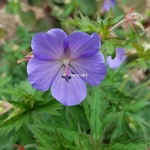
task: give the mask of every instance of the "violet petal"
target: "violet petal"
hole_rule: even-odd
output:
[[[101,46],[100,39],[100,37],[95,33],[91,35],[91,36],[86,33],[82,32],[72,32],[74,33],[70,34],[66,40],[67,41],[69,45],[68,46],[68,51],[70,52],[68,52],[71,59],[73,59],[85,57],[93,55],[98,52]]]
[[[104,56],[99,52],[94,55],[90,57],[87,57],[79,59],[71,60],[70,65],[71,63],[72,68],[78,73],[85,82],[89,83],[89,84],[94,86],[99,84],[104,79],[106,75],[106,66],[104,60]]]
[[[36,89],[42,91],[47,91],[49,89],[52,84],[54,79],[57,75],[59,71],[62,66],[62,63],[59,61],[47,61],[38,59],[34,57],[35,58],[33,58],[28,62],[27,69],[28,75],[28,79],[31,85]]]
[[[123,60],[124,62],[126,57],[125,54],[125,50],[122,48],[116,48],[116,56],[113,60],[111,56],[108,56],[107,59],[107,65],[110,67],[108,68],[114,69],[119,67],[123,62]]]
[[[64,73],[64,68],[62,68],[59,73],[56,77],[52,85],[51,89],[52,95],[53,97],[64,105],[69,106],[77,105],[77,104],[81,103],[81,101],[85,99],[87,91],[86,86],[86,85],[82,79],[78,76],[79,77],[75,76],[72,76],[70,80],[69,81],[68,83],[61,75]]]
[[[50,30],[46,33],[42,33],[42,32],[35,34],[32,39],[31,45],[33,52],[34,56],[37,58],[45,60],[57,60],[61,58],[64,54],[63,47],[64,40],[67,36],[67,35],[63,30],[59,29],[52,29]]]
[[[113,8],[115,6],[116,2],[116,0],[104,0],[103,8],[105,11],[109,11],[111,7]]]

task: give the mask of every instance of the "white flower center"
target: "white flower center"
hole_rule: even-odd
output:
[[[62,63],[66,66],[70,65],[69,64],[70,59],[69,61],[69,59],[65,59],[61,61],[63,62]]]
[[[71,69],[69,65],[70,61],[69,59],[63,59],[61,60],[63,65],[64,65],[64,72],[62,76],[62,78],[64,78],[69,84],[69,80],[71,79],[71,73],[74,71],[71,71]]]

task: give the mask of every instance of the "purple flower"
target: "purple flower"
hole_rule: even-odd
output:
[[[125,62],[126,57],[125,54],[125,50],[122,48],[116,48],[116,56],[113,60],[111,56],[108,56],[107,59],[107,63],[109,67],[109,68],[113,69],[117,68],[121,65],[124,60]]]
[[[104,0],[103,8],[105,11],[109,11],[111,7],[113,8],[115,6],[116,2],[116,0]]]
[[[52,29],[45,33],[40,32],[40,33],[35,34],[32,40],[31,45],[33,52],[34,57],[31,58],[28,63],[27,68],[28,75],[28,79],[31,85],[36,89],[42,91],[47,91],[51,87],[52,96],[64,105],[68,106],[75,105],[79,104],[86,96],[87,91],[85,82],[93,86],[97,85],[105,78],[106,74],[106,66],[104,62],[104,57],[99,51],[100,47],[101,47],[99,35],[95,33],[91,35],[91,36],[83,32],[74,32],[68,36],[63,30],[59,29]]]

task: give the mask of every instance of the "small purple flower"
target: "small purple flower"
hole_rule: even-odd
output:
[[[113,60],[111,56],[108,56],[107,59],[107,63],[109,67],[109,68],[114,69],[118,68],[122,63],[124,60],[125,62],[126,57],[125,54],[125,50],[122,48],[116,48],[116,56]]]
[[[94,32],[91,36],[83,32],[74,32],[68,36],[63,30],[59,29],[52,29],[45,33],[40,32],[40,33],[35,34],[32,40],[31,45],[33,52],[34,57],[29,60],[27,67],[28,79],[31,85],[36,89],[42,91],[47,91],[51,87],[52,96],[64,105],[69,106],[76,105],[80,103],[86,96],[87,91],[85,82],[93,86],[97,85],[105,78],[106,74],[106,66],[104,62],[104,57],[99,51],[101,45],[99,35]]]
[[[111,7],[113,8],[115,6],[116,2],[116,0],[104,0],[103,8],[105,11],[109,11]]]

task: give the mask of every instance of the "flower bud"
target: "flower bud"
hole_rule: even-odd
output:
[[[144,28],[140,21],[144,20],[143,19],[143,16],[141,14],[133,12],[136,6],[135,6],[126,14],[125,18],[125,22],[129,23],[134,29],[134,26],[138,26],[140,28],[144,31]]]
[[[31,52],[23,58],[19,60],[17,60],[17,62],[18,64],[22,62],[28,61],[32,58],[34,57],[33,53]]]
[[[12,108],[12,105],[6,101],[0,101],[0,115],[1,115],[8,111]]]

